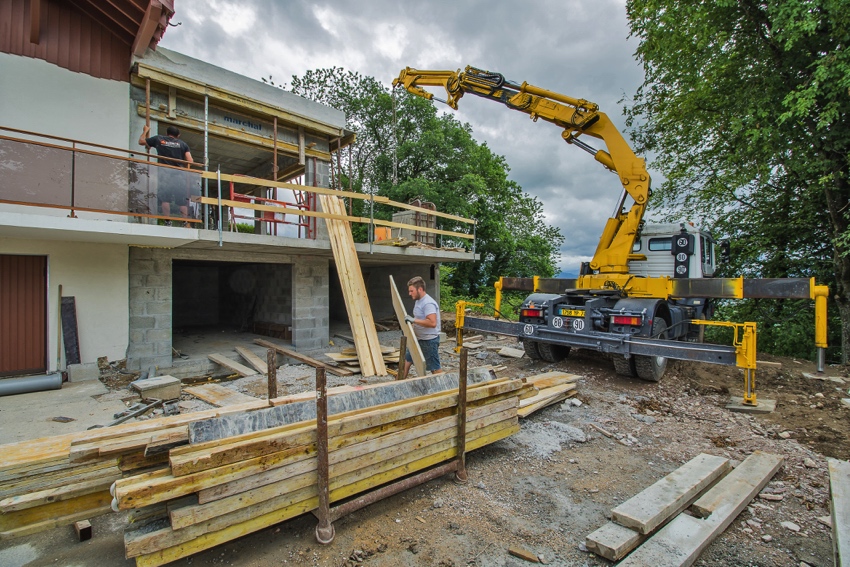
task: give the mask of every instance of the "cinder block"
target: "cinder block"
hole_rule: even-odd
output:
[[[169,400],[179,398],[181,393],[181,381],[171,376],[166,375],[133,382],[130,384],[135,390],[139,391],[143,399],[156,399]]]
[[[67,368],[69,382],[78,382],[99,380],[100,375],[100,371],[96,363],[85,363],[81,364],[70,364]]]

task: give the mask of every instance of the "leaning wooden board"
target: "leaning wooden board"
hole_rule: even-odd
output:
[[[407,340],[407,345],[413,359],[413,363],[419,376],[425,376],[425,368],[424,357],[417,339],[413,330],[412,324],[405,321],[407,313],[392,276],[390,274],[390,286],[394,309],[401,328]]]
[[[341,286],[363,376],[366,377],[387,375],[386,367],[383,360],[366,289],[348,221],[325,218],[335,262]],[[326,212],[345,215],[344,206],[339,198],[320,194],[319,201]]]

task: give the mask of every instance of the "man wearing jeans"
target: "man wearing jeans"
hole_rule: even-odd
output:
[[[411,298],[415,300],[412,316],[408,315],[405,320],[413,324],[413,329],[423,354],[426,370],[434,374],[442,373],[439,355],[440,311],[436,301],[426,293],[424,280],[417,276],[408,281],[408,292]],[[407,376],[412,362],[410,351],[405,352],[405,376]]]

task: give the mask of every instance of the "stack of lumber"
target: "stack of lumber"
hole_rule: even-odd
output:
[[[228,412],[238,412],[270,406],[267,400],[255,400],[251,403],[194,413],[44,438],[0,446],[0,540],[30,534],[110,512],[109,487],[116,479],[167,464],[167,447],[188,442],[187,424],[196,420],[205,419]]]
[[[154,566],[168,563],[318,508],[316,421],[308,417],[316,402],[294,403],[255,412],[251,420],[232,415],[190,425],[192,444],[170,450],[169,468],[117,481],[114,488],[115,506],[120,509],[134,509],[151,519],[148,524],[125,533],[126,557],[135,557],[138,566]],[[457,376],[439,375],[401,382],[392,382],[328,397],[329,491],[333,503],[449,460],[457,456]],[[487,372],[471,375],[467,395],[466,450],[473,450],[511,435],[519,429],[517,413],[519,395],[528,387],[519,380],[492,380]],[[369,401],[391,401],[369,406]],[[428,392],[411,398],[410,392]]]
[[[326,222],[331,242],[332,249],[353,336],[363,377],[382,376],[387,375],[363,278],[348,220],[327,218]],[[346,216],[344,204],[340,198],[327,195],[319,195],[319,199],[324,212],[335,215]]]
[[[329,358],[343,367],[354,372],[360,372],[360,368],[355,348],[346,348],[338,352],[323,353]],[[400,352],[398,348],[389,347],[385,346],[381,346],[381,352],[383,360],[385,364],[399,364]]]
[[[612,510],[611,521],[586,537],[586,545],[589,550],[612,561],[627,557],[619,566],[634,566],[679,567],[692,564],[709,544],[730,525],[737,516],[770,480],[783,463],[783,457],[755,451],[730,473],[731,465],[727,459],[702,453],[639,494]],[[690,507],[691,515],[680,513]]]
[[[567,398],[575,396],[576,387],[575,382],[581,377],[574,374],[553,371],[523,379],[533,387],[534,394],[520,401],[519,416],[524,418],[540,409],[560,402]]]

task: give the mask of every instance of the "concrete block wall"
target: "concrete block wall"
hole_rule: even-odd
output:
[[[254,313],[254,321],[261,321],[288,325],[292,325],[293,295],[293,265],[263,264],[257,267],[257,278],[260,283],[257,296],[257,301]]]
[[[172,263],[170,253],[166,250],[131,247],[129,253],[129,344],[127,353],[128,367],[134,371],[152,366],[169,367],[172,361]]]
[[[300,257],[292,267],[291,289],[293,290],[292,323],[293,328],[292,345],[299,351],[323,348],[328,345],[329,337],[329,291],[330,287],[329,268],[329,260],[324,258],[314,258]]]
[[[410,264],[362,268],[367,294],[375,321],[395,317],[389,286],[389,276],[392,275],[408,313],[412,312],[413,302],[407,294],[407,281],[416,276],[422,277],[426,283],[426,292],[439,302],[439,265],[433,264],[434,279],[431,278],[432,264]],[[336,271],[332,270],[330,297],[331,316],[335,320],[348,322],[343,295]]]

